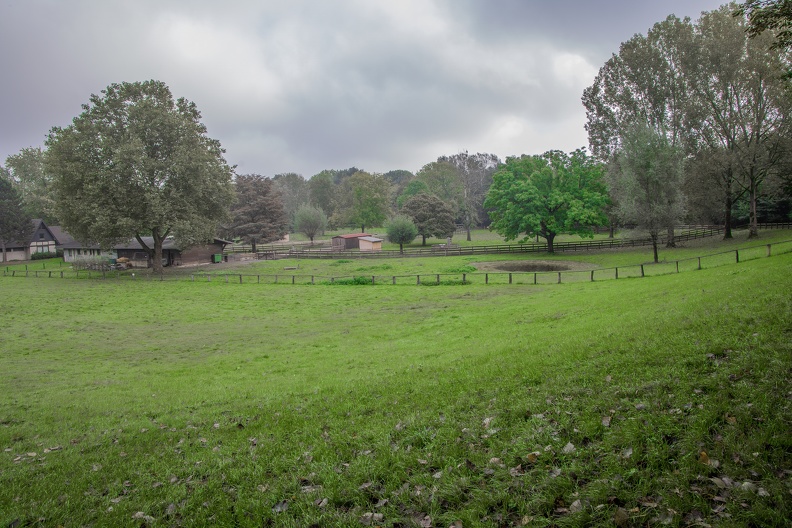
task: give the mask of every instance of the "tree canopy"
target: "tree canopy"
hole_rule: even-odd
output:
[[[316,235],[322,232],[326,229],[328,220],[321,208],[305,204],[297,210],[295,217],[295,230],[308,236],[312,246]]]
[[[54,225],[58,222],[54,214],[54,203],[51,177],[46,171],[44,165],[44,154],[40,148],[23,148],[19,153],[7,157],[6,166],[10,173],[11,179],[20,192],[26,213],[33,218],[40,218],[49,224]]]
[[[256,174],[237,176],[235,180],[236,200],[231,209],[231,222],[228,228],[234,236],[239,236],[245,241],[252,244],[254,253],[256,243],[267,243],[282,239],[288,231],[288,218],[285,213],[281,197],[272,180]]]
[[[411,218],[417,229],[418,234],[422,236],[422,245],[426,245],[426,237],[445,237],[452,236],[456,227],[452,210],[444,201],[432,194],[420,193],[407,200],[402,207],[402,213]]]
[[[393,243],[399,244],[400,249],[400,253],[403,253],[403,245],[411,243],[418,234],[418,230],[415,224],[411,218],[405,215],[399,215],[389,220],[386,226],[386,232],[388,240]]]
[[[0,204],[0,247],[2,251],[2,261],[6,262],[7,258],[6,251],[8,245],[15,242],[27,245],[33,232],[33,225],[31,216],[25,211],[21,194],[14,186],[6,169],[0,166]]]
[[[611,190],[615,197],[617,212],[620,218],[649,232],[653,245],[654,261],[658,262],[657,244],[659,232],[679,222],[685,214],[685,202],[680,185],[684,171],[684,157],[682,149],[671,144],[668,138],[645,125],[639,124],[624,135],[622,148],[608,169],[608,178]]]
[[[162,243],[172,234],[182,246],[206,242],[215,236],[219,223],[227,217],[228,208],[233,200],[232,172],[226,162],[219,142],[208,137],[196,105],[182,97],[175,101],[168,87],[161,81],[112,84],[98,95],[93,94],[79,115],[66,128],[54,127],[47,137],[46,169],[52,175],[57,214],[64,228],[84,243],[96,242],[106,248],[135,237],[152,259],[155,271],[162,271]],[[147,246],[141,237],[153,236],[153,248]]]
[[[749,37],[753,38],[769,30],[774,32],[775,41],[770,46],[775,49],[787,49],[792,47],[792,0],[747,0],[738,6],[734,13],[734,17],[747,17],[749,23],[747,30]]]
[[[603,181],[603,166],[580,149],[569,155],[559,151],[549,151],[542,155],[511,157],[493,174],[493,182],[484,205],[489,209],[492,220],[491,228],[510,241],[524,235],[520,243],[538,235],[546,239],[549,252],[553,252],[553,240],[558,233],[578,234],[582,237],[593,237],[592,227],[602,225],[607,221],[603,214],[603,208],[608,201]]]

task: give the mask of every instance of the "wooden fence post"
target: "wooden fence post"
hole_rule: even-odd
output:
[[[417,283],[415,284],[420,285],[420,275],[417,275]]]
[[[533,282],[535,286],[537,283],[537,273],[534,273],[534,280]]]
[[[561,284],[561,272],[558,272],[558,284]]]
[[[641,277],[645,277],[644,266],[643,264],[640,265],[641,273]]]
[[[396,278],[394,275],[392,278],[392,284],[395,285],[396,283]]]
[[[616,267],[615,270],[615,279],[618,279],[618,267]]]
[[[229,281],[228,274],[225,275],[225,281],[227,285]]]
[[[591,270],[591,275],[590,279],[592,283],[594,280],[594,270]]]
[[[739,249],[735,250],[736,263],[739,263]]]
[[[509,273],[509,284],[512,284],[512,273]]]
[[[488,273],[485,273],[485,284],[488,284]]]
[[[771,255],[771,244],[767,244],[767,257],[770,257]]]
[[[698,270],[701,270],[702,269],[701,264],[701,258],[699,255],[698,260]]]
[[[372,285],[376,284],[375,283],[375,276],[372,276]]]
[[[439,284],[440,282],[440,274],[437,274],[436,277],[436,283]]]
[[[679,261],[676,261],[676,272],[679,273]]]
[[[292,284],[295,284],[295,277],[293,274],[292,279]]]
[[[242,284],[243,282],[242,274],[239,274],[239,283]]]
[[[463,283],[466,282],[466,273],[463,273],[462,278]]]

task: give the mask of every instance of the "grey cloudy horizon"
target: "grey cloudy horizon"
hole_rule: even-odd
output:
[[[493,153],[501,157],[539,153],[552,149],[570,151],[587,145],[581,94],[619,44],[672,14],[697,19],[702,11],[717,9],[723,2],[712,0],[637,1],[633,0],[438,0],[230,1],[0,0],[0,163],[23,148],[42,146],[51,126],[67,126],[90,98],[112,83],[156,79],[166,83],[174,95],[196,102],[211,137],[220,141],[237,173],[277,174],[294,171],[308,178],[324,169],[343,169],[354,166],[374,173],[404,168],[412,172],[441,156],[465,151]]]

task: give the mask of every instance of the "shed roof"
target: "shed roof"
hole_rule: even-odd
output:
[[[353,234],[350,234],[338,235],[332,238],[338,238],[349,239],[354,238],[369,237],[372,235],[365,233],[357,233]]]
[[[381,242],[384,240],[379,238],[371,236],[363,236],[358,238],[360,238],[360,240],[362,240],[370,242]]]

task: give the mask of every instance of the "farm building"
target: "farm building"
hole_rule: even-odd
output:
[[[86,257],[127,258],[132,267],[149,267],[149,261],[147,253],[135,238],[129,241],[115,246],[109,250],[103,250],[97,245],[88,245],[75,241],[64,246],[64,261],[71,262],[77,259]],[[232,242],[217,238],[211,242],[203,245],[195,246],[182,250],[171,237],[163,241],[163,265],[168,266],[186,266],[211,263],[213,254],[222,254],[224,247]],[[149,247],[153,247],[153,237],[141,237],[144,243]]]
[[[33,254],[43,252],[50,252],[55,253],[58,242],[52,229],[41,219],[32,219],[33,231],[30,240],[14,241],[6,245],[6,260],[10,261],[15,260],[29,260]]]
[[[359,247],[360,251],[381,251],[383,239],[371,236],[365,236],[359,238]]]
[[[360,249],[360,237],[371,237],[371,235],[366,233],[357,233],[355,234],[351,234],[339,235],[332,238],[332,247],[333,251],[340,251],[352,249]]]

